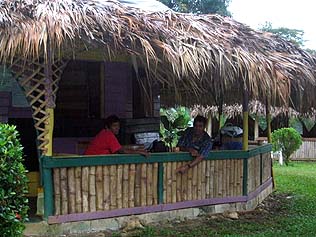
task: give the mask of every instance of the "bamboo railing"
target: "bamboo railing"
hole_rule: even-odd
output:
[[[245,196],[254,191],[263,183],[271,178],[271,160],[270,155],[271,145],[265,145],[249,151],[226,151],[212,152],[208,158],[204,160],[184,174],[176,173],[176,169],[193,159],[188,153],[161,153],[153,154],[148,158],[137,155],[122,155],[67,157],[60,158],[44,157],[42,161],[44,173],[45,205],[45,216],[55,216],[79,213],[93,213],[99,211],[107,211],[150,206],[188,202],[192,201]]]

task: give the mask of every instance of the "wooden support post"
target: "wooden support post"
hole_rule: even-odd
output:
[[[47,45],[47,56],[45,65],[44,69],[45,75],[44,83],[45,93],[45,100],[46,106],[45,110],[46,112],[46,116],[48,116],[48,118],[45,123],[45,129],[47,132],[45,139],[48,142],[45,147],[46,151],[45,155],[48,156],[52,156],[53,151],[52,144],[53,137],[54,119],[55,97],[53,87],[53,83],[52,62],[52,55],[50,41],[48,38]]]
[[[212,116],[211,112],[208,113],[207,122],[207,128],[206,129],[209,136],[212,137]]]
[[[48,132],[45,137],[48,142],[46,146],[46,156],[52,156],[53,154],[53,138],[54,120],[54,109],[52,108],[46,108],[46,113],[49,118],[48,119],[45,125],[45,130],[49,131]]]
[[[52,169],[50,168],[44,168],[43,171],[44,189],[44,217],[47,221],[48,216],[52,216],[54,212],[54,207],[53,188],[53,184]]]
[[[268,143],[271,143],[272,142],[271,131],[271,116],[270,109],[271,103],[269,98],[267,98],[266,103],[266,114],[267,130],[267,135]]]
[[[257,139],[259,136],[259,116],[257,115],[255,116],[254,127],[254,140],[258,140]]]
[[[248,132],[249,134],[248,125],[249,113],[248,111],[249,97],[247,88],[244,88],[243,93],[243,150],[248,150]]]
[[[218,107],[218,119],[219,123],[218,128],[218,133],[220,131],[221,127],[221,119],[223,112],[223,101],[221,100]]]

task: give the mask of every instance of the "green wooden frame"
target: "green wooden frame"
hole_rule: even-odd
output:
[[[44,215],[45,219],[53,215],[54,208],[53,191],[53,185],[52,168],[62,168],[75,167],[88,166],[111,165],[131,164],[152,163],[158,163],[158,200],[159,204],[163,204],[163,189],[164,167],[164,163],[169,162],[186,161],[190,161],[194,158],[187,152],[178,152],[174,153],[153,153],[149,158],[139,155],[118,154],[116,155],[92,156],[75,156],[49,157],[45,156],[41,157],[41,163],[43,172],[44,190]],[[247,151],[214,151],[210,153],[206,160],[224,160],[243,159],[243,196],[248,195],[248,159],[261,154],[271,152],[272,148],[272,144],[266,144]],[[262,169],[260,169],[260,173],[262,173]]]

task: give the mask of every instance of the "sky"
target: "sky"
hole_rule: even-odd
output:
[[[266,22],[271,22],[273,28],[284,27],[294,29],[303,30],[304,32],[305,48],[316,49],[316,0],[232,0],[228,9],[232,14],[234,19],[248,25],[254,29],[257,29]]]

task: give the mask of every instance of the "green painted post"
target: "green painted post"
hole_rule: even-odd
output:
[[[263,182],[263,163],[262,154],[260,154],[260,186]]]
[[[158,191],[157,189],[158,193],[158,202],[159,204],[163,204],[163,187],[164,171],[164,167],[163,163],[159,163],[158,166]]]
[[[247,188],[248,182],[248,159],[244,159],[243,162],[243,196],[247,196],[248,194],[248,186]]]
[[[43,172],[44,190],[44,218],[47,219],[48,217],[53,215],[54,208],[53,193],[53,184],[52,173],[52,169],[48,168],[43,168]]]

